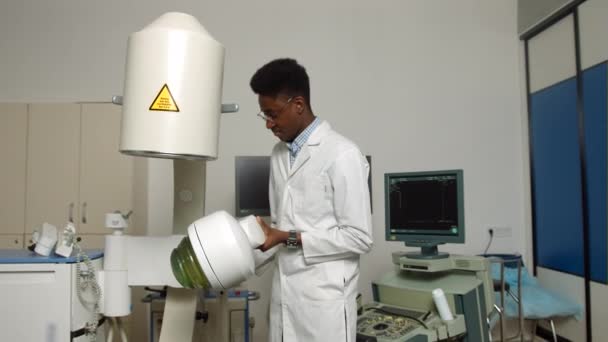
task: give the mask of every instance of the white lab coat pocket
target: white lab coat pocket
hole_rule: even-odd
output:
[[[311,226],[318,226],[321,220],[329,213],[333,212],[331,183],[326,175],[315,175],[304,178],[297,194],[297,201],[296,205],[300,218],[306,221]]]

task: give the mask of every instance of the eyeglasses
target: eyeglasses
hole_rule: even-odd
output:
[[[277,118],[284,110],[289,104],[292,101],[293,97],[290,97],[282,107],[281,109],[273,113],[274,112],[270,112],[267,114],[263,112],[265,111],[261,111],[256,115],[265,121],[268,122],[274,123]]]

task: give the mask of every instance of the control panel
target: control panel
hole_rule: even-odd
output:
[[[403,341],[405,336],[412,332],[417,328],[425,326],[424,319],[428,317],[430,313],[400,309],[392,307],[382,306],[369,306],[364,309],[364,311],[357,321],[357,340],[384,341]]]

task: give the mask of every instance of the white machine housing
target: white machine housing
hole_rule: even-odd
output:
[[[194,17],[183,13],[170,12],[164,14],[140,31],[129,36],[126,65],[123,101],[123,112],[120,151],[125,154],[166,158],[214,160],[218,157],[219,122],[221,111],[221,94],[223,82],[224,47],[214,39]],[[158,100],[166,85],[169,91],[163,93],[166,101]]]
[[[255,271],[253,249],[264,243],[264,235],[253,216],[248,216],[238,222],[224,211],[220,211],[195,221],[188,229],[188,235],[194,251],[199,262],[213,289],[227,289],[239,284],[253,275]]]
[[[238,111],[238,105],[221,105],[223,79],[224,47],[210,36],[196,18],[187,14],[171,12],[163,15],[142,30],[129,36],[123,97],[112,101],[123,106],[120,152],[130,155],[174,159],[174,177],[175,193],[173,227],[174,234],[185,234],[185,226],[197,259],[212,288],[223,289],[233,287],[254,274],[254,261],[252,249],[264,243],[265,235],[255,220],[251,218],[238,222],[224,211],[199,219],[204,213],[205,160],[216,160],[218,152],[220,113]],[[158,237],[128,237],[117,231],[106,239],[105,270],[100,277],[104,284],[104,315],[118,317],[130,314],[130,286],[160,286],[181,287],[172,273],[170,255],[184,237],[180,235]],[[163,332],[160,337],[161,341],[185,340],[181,333],[192,328],[183,322],[177,322],[167,313],[163,318]],[[229,314],[227,305],[223,305],[222,322],[227,325]],[[178,193],[192,193],[186,200],[178,199]],[[186,292],[169,288],[168,296]],[[228,341],[227,328],[221,337],[215,340]]]
[[[104,267],[99,276],[104,295],[103,300],[102,311],[106,316],[121,317],[131,314],[131,299],[130,286],[170,286],[176,288],[182,287],[173,274],[170,262],[170,254],[185,236],[177,235],[156,237],[148,236],[131,236],[120,234],[106,235]],[[210,283],[212,289],[222,290],[231,288],[243,282],[254,274],[255,268],[253,249],[264,243],[265,236],[254,216],[248,216],[239,221],[224,211],[218,211],[193,222],[188,229],[188,235],[194,251],[204,273]]]

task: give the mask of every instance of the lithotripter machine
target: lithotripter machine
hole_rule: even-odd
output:
[[[448,340],[477,341],[488,341],[489,333],[486,318],[493,306],[493,295],[488,262],[484,257],[454,255],[440,259],[411,259],[403,253],[393,253],[393,261],[396,265],[395,270],[386,274],[372,285],[374,303],[363,305],[361,314],[358,319],[357,334],[357,341],[372,341],[393,342],[401,341],[424,342]]]
[[[123,317],[130,315],[133,308],[131,286],[168,286],[159,341],[192,341],[198,291],[211,289],[219,291],[217,316],[212,318],[219,334],[207,340],[224,342],[235,338],[230,329],[232,312],[227,292],[255,274],[255,264],[253,250],[264,242],[265,236],[255,218],[249,216],[238,221],[223,210],[204,216],[206,162],[218,159],[220,113],[238,112],[238,104],[221,104],[224,58],[224,49],[194,17],[183,13],[170,12],[164,14],[139,31],[129,35],[125,73],[124,94],[113,98],[113,103],[122,105],[120,152],[131,156],[173,159],[174,193],[172,230],[164,236],[131,236],[126,234],[126,217],[119,213],[110,213],[105,224],[114,231],[106,237],[102,263],[100,255],[95,255],[94,266],[79,271],[79,262],[57,266],[53,258],[41,265],[39,258],[26,258],[16,266],[12,264],[0,265],[0,285],[9,285],[7,294],[36,292],[29,297],[44,300],[36,311],[36,303],[28,307],[37,321],[35,329],[25,329],[19,324],[4,324],[0,337],[1,341],[68,341],[71,332],[84,333],[86,339],[98,341],[100,336],[96,331],[102,318],[112,322],[113,328],[108,330],[108,342],[120,334],[122,341],[126,341],[126,330],[122,322]],[[79,282],[83,273],[94,287],[95,301],[89,308],[92,324],[83,324],[83,306],[72,298],[83,293],[72,285],[72,278]],[[36,252],[48,257],[56,242],[56,229],[47,229],[36,243]],[[15,311],[23,297],[13,297],[4,307],[10,312]],[[12,322],[33,322],[20,310],[21,315],[13,315]],[[71,252],[57,249],[58,254],[69,256]],[[52,320],[58,315],[60,324]],[[49,290],[57,288],[59,295]]]

